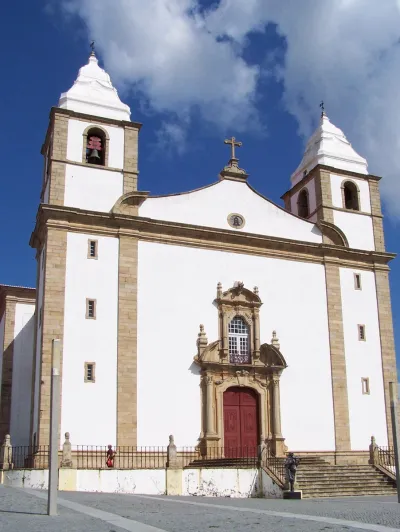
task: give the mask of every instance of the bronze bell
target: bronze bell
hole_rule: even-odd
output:
[[[93,149],[92,148],[91,153],[88,158],[88,162],[95,164],[99,163],[101,158],[100,157],[97,149]]]

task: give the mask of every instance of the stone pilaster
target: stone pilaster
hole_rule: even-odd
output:
[[[375,248],[376,251],[381,252],[385,252],[385,247],[383,225],[383,218],[381,208],[381,204],[379,188],[379,181],[370,179],[368,182],[369,184],[371,211]]]
[[[121,235],[119,241],[119,283],[118,338],[117,383],[117,446],[137,446],[137,440],[137,279],[138,257],[138,240],[132,236]]]
[[[381,352],[385,402],[387,428],[389,445],[393,445],[392,428],[390,402],[389,383],[393,381],[397,390],[397,376],[396,361],[392,315],[389,279],[389,275],[388,271],[376,270],[375,275],[376,288],[378,311]]]
[[[328,316],[330,349],[333,402],[335,430],[335,443],[336,451],[350,450],[351,446],[350,439],[349,414],[347,380],[342,310],[341,291],[339,267],[335,264],[325,263],[326,281],[327,303]]]
[[[210,375],[205,376],[206,390],[206,401],[207,417],[207,421],[206,432],[207,436],[215,436],[216,432],[215,427],[214,402],[214,386],[213,377]]]
[[[138,190],[137,189],[138,163],[138,137],[139,129],[136,127],[126,126],[124,129],[125,134],[124,141],[124,185],[123,192],[124,194]]]
[[[49,441],[51,384],[52,340],[59,339],[61,344],[61,350],[63,345],[64,329],[65,289],[67,242],[67,231],[48,227],[46,242],[46,260],[42,309],[43,316],[42,321],[42,349],[40,374],[39,413],[38,445],[46,445]],[[62,383],[62,354],[61,356],[60,383]]]
[[[323,220],[327,222],[334,223],[334,220],[332,206],[332,198],[330,176],[330,172],[324,169],[319,168],[316,175],[315,180],[316,203],[317,215],[317,220],[319,221]]]
[[[50,180],[49,196],[48,203],[55,205],[64,205],[65,185],[66,163],[61,161],[65,161],[67,157],[68,125],[69,117],[56,112],[54,113],[53,124],[52,147],[50,154],[51,159]]]
[[[14,342],[15,317],[16,305],[15,301],[9,300],[6,296],[5,305],[5,318],[4,341],[3,359],[1,377],[0,415],[0,441],[2,442],[6,435],[10,433],[11,409],[12,380],[13,370]]]

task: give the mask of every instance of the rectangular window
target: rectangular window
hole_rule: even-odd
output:
[[[89,382],[94,383],[95,381],[95,363],[93,362],[85,362],[84,369],[84,382]]]
[[[370,393],[370,391],[369,378],[363,378],[361,379],[362,385],[362,394],[366,394],[369,395]]]
[[[358,325],[358,337],[359,341],[366,341],[366,336],[365,325]]]
[[[96,319],[96,300],[92,299],[87,299],[86,302],[86,318],[89,319]]]
[[[88,258],[98,259],[98,241],[96,240],[88,240]]]
[[[361,279],[361,274],[355,273],[354,276],[354,288],[357,290],[362,290]]]

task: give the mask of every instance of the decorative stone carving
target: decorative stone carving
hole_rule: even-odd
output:
[[[65,436],[65,440],[63,446],[62,455],[61,468],[72,468],[72,448],[70,440],[70,433],[66,431]]]
[[[13,469],[12,456],[12,450],[11,439],[9,434],[5,435],[4,441],[1,447],[0,452],[0,469],[5,470]]]
[[[208,344],[208,340],[206,336],[206,334],[204,330],[204,325],[200,324],[200,331],[198,334],[197,344],[198,350],[198,356],[201,356]]]
[[[260,433],[268,436],[268,447],[279,456],[283,456],[284,440],[281,433],[279,385],[280,374],[288,366],[279,348],[279,340],[274,332],[271,344],[260,345],[260,327],[259,316],[262,303],[256,286],[252,291],[245,288],[243,283],[238,281],[228,291],[223,291],[221,283],[217,284],[217,297],[213,304],[218,309],[219,329],[219,338],[209,344],[205,338],[204,328],[200,327],[197,339],[197,354],[194,358],[195,363],[200,366],[202,378],[200,389],[202,396],[202,423],[201,432],[203,436],[200,445],[205,447],[224,446],[223,394],[231,387],[247,387],[256,391],[259,397],[260,413]],[[233,357],[229,358],[229,323],[237,316],[242,317],[249,329],[250,358],[245,358],[239,362]]]
[[[239,387],[240,386],[246,386],[248,383],[249,371],[243,370],[239,371],[236,371],[236,374]]]
[[[275,348],[279,350],[280,348],[280,346],[279,339],[278,339],[276,331],[274,330],[272,333],[271,345],[275,347]]]

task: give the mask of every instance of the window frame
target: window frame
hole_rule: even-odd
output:
[[[86,319],[90,319],[95,320],[97,315],[97,300],[92,298],[86,298]],[[90,303],[93,302],[93,314],[91,317],[90,312]]]
[[[84,365],[84,382],[87,383],[95,383],[96,379],[96,363],[94,362],[85,362]],[[89,367],[91,367],[92,374],[92,378],[89,379],[89,374],[88,376],[89,371]]]
[[[362,290],[362,286],[361,275],[360,273],[354,273],[354,289],[357,290]]]
[[[97,260],[98,258],[98,240],[96,239],[88,239],[88,249],[87,258],[89,259],[93,259]],[[95,255],[91,255],[91,246],[93,242],[95,245]]]
[[[362,390],[362,394],[365,395],[369,395],[371,394],[370,387],[370,381],[368,377],[363,377],[361,378]]]

